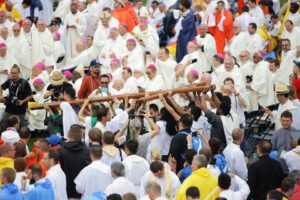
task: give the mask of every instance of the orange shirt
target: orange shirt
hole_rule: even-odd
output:
[[[128,27],[128,32],[131,32],[135,26],[135,23],[131,15],[126,10],[122,9],[118,9],[116,10],[111,14],[114,18],[118,19],[119,23],[122,23],[127,25]]]
[[[224,19],[222,24],[223,26],[223,30],[221,30],[219,26],[218,26],[222,18],[222,16],[221,12],[217,12],[215,15],[216,21],[216,26],[214,27],[209,28],[209,30],[212,34],[213,35],[216,42],[217,48],[217,53],[224,53],[224,48],[227,42],[228,43],[234,35],[233,28],[233,18],[232,13],[228,10],[227,9],[224,13],[224,15],[225,19]]]
[[[134,9],[134,6],[132,5],[127,5],[129,6],[125,6],[124,9],[126,11],[129,13],[135,24],[136,27],[138,24],[139,24],[137,15]]]

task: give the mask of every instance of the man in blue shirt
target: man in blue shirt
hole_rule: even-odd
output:
[[[22,184],[21,190],[24,191],[28,192],[26,195],[27,199],[34,200],[53,200],[54,198],[54,193],[52,185],[48,178],[44,179],[43,180],[42,174],[42,170],[40,166],[36,164],[34,164],[30,166],[28,170],[28,178],[30,182],[30,184],[34,184],[34,188],[28,191],[25,187],[26,187],[26,183],[27,181],[26,179],[22,179]]]
[[[1,183],[4,185],[1,187],[0,198],[2,200],[25,200],[25,198],[21,192],[19,190],[17,186],[13,183],[15,179],[16,175],[16,173],[14,169],[10,168],[3,168],[0,175],[1,179]]]

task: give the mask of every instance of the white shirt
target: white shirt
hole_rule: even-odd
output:
[[[137,155],[131,155],[124,159],[123,163],[125,167],[125,177],[130,181],[136,186],[139,186],[141,183],[141,178],[149,169],[149,163],[143,158]]]
[[[109,185],[107,187],[105,191],[105,193],[107,196],[111,194],[118,194],[122,196],[127,193],[131,193],[136,194],[135,188],[134,184],[127,179],[128,178],[122,177],[118,177]]]
[[[219,197],[221,197],[225,198],[229,200],[246,200],[250,192],[249,186],[248,186],[246,182],[237,176],[234,176],[233,180],[234,179],[236,184],[238,188],[238,190],[237,191],[227,190],[222,191],[219,195]]]
[[[155,123],[160,127],[159,133],[152,138],[150,143],[148,147],[147,156],[147,160],[150,160],[150,153],[153,148],[157,148],[160,149],[161,154],[164,155],[168,155],[171,142],[173,136],[170,136],[166,131],[166,123],[168,122],[163,121],[159,121]]]
[[[77,192],[83,194],[82,199],[87,196],[89,196],[94,192],[101,191],[105,191],[106,187],[112,182],[111,176],[111,172],[110,167],[99,160],[95,160],[97,161],[94,161],[83,169],[81,171],[75,179],[74,182],[76,184],[76,188]]]
[[[297,146],[297,147],[291,150],[284,154],[283,153],[283,158],[288,167],[289,171],[290,172],[294,170],[299,170],[300,168],[300,145]]]
[[[237,175],[243,179],[247,181],[248,171],[245,160],[245,156],[241,149],[239,145],[232,143],[231,143],[227,145],[223,152],[223,153],[228,164],[229,170],[231,172]]]
[[[62,170],[59,164],[57,164],[52,167],[46,172],[46,177],[44,178],[48,178],[51,182],[53,187],[55,198],[55,200],[66,200],[68,199],[66,189],[66,176],[64,172]]]
[[[151,171],[149,171],[142,177],[141,181],[141,185],[142,185],[140,192],[140,196],[144,196],[145,195],[145,191],[144,189],[147,183],[151,180],[151,176],[153,176],[154,181],[160,185],[161,189],[161,193],[163,198],[166,198],[165,193],[165,177],[159,178],[155,177]],[[172,193],[171,195],[172,199],[175,199],[176,194],[179,189],[181,185],[180,181],[176,174],[169,170],[165,168],[165,173],[170,173],[171,179],[172,189]]]
[[[126,160],[126,155],[124,151],[111,145],[107,145],[103,147],[103,154],[101,160],[104,163],[109,166],[114,162],[119,161],[117,162],[122,162],[125,158]]]

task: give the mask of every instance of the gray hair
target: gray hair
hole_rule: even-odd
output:
[[[291,171],[288,175],[288,178],[291,178],[297,182],[298,185],[300,182],[300,170],[295,170]]]
[[[203,167],[204,167],[206,168],[208,163],[207,158],[203,155],[195,155],[193,159],[193,162],[195,162],[197,166],[198,170],[199,169]]]
[[[161,188],[159,184],[157,182],[153,181],[149,181],[149,183],[148,181],[145,187],[145,192],[146,194],[153,193],[157,195],[157,196],[161,196]]]
[[[129,125],[131,129],[131,138],[135,140],[136,140],[140,133],[142,128],[141,120],[137,118],[134,118],[132,121],[131,119]]]
[[[202,75],[206,80],[208,84],[211,84],[212,82],[212,78],[210,74],[209,73],[205,73]]]
[[[125,167],[122,162],[113,162],[111,165],[111,172],[114,173],[115,176],[120,177],[125,176]]]

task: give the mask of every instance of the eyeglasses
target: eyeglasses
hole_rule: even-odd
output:
[[[244,55],[239,55],[239,57],[247,57]]]
[[[20,32],[20,30],[13,30],[13,32]]]
[[[109,84],[109,82],[101,82],[101,84]]]

